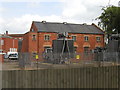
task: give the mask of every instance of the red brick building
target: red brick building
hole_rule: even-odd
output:
[[[8,34],[8,36],[15,38],[19,40],[23,40],[23,38],[24,34]]]
[[[22,46],[22,50],[20,51],[24,52],[37,53],[41,53],[47,48],[52,48],[52,40],[56,40],[58,36],[58,33],[67,32],[68,32],[68,33],[70,37],[70,39],[73,39],[74,41],[74,47],[76,52],[79,53],[86,51],[92,50],[96,48],[97,47],[104,47],[104,32],[98,27],[94,24],[90,25],[82,24],[74,24],[63,22],[65,23],[58,23],[48,22],[44,21],[40,22],[33,21],[29,32],[25,33],[23,39]]]
[[[6,31],[6,34],[1,34],[0,37],[0,52],[2,53],[6,53],[10,51],[10,50],[13,51],[18,51],[18,44],[19,40],[22,40],[23,38],[23,34],[8,34],[8,31]],[[13,49],[15,50],[12,50]]]

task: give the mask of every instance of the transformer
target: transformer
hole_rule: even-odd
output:
[[[67,39],[68,35],[67,32],[65,33],[60,33],[58,34],[58,38],[57,39],[52,41],[52,48],[51,52],[45,52],[44,55],[44,59],[47,61],[45,62],[53,63],[57,64],[65,62],[66,60],[70,60],[69,59],[74,57],[74,41],[71,39]]]
[[[53,53],[73,53],[74,50],[72,49],[74,49],[73,40],[53,40],[53,47],[52,45],[53,49]]]
[[[120,34],[112,34],[108,44],[106,47],[107,47],[107,51],[110,52],[120,52]]]

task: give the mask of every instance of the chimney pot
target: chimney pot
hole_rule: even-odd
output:
[[[67,22],[63,22],[63,24],[67,24]]]
[[[6,31],[6,35],[8,35],[8,31]]]
[[[46,21],[42,21],[42,23],[46,23]]]

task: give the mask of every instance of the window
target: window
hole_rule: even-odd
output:
[[[17,52],[17,48],[10,48],[10,52]]]
[[[52,52],[52,47],[51,49],[48,45],[48,47],[44,47],[44,51],[47,53]]]
[[[31,31],[34,32],[34,29],[32,27]]]
[[[44,38],[44,40],[49,41],[50,39],[50,35],[45,35]]]
[[[0,40],[0,45],[4,45],[4,40]]]
[[[89,50],[89,47],[84,47],[84,51],[86,54]]]
[[[84,38],[85,41],[88,41],[89,39],[88,35],[87,37],[86,35]]]
[[[32,40],[36,40],[36,35],[33,35],[32,38]]]
[[[73,41],[76,41],[76,36],[72,36]]]
[[[101,41],[101,38],[100,37],[96,37],[96,41],[99,42]]]

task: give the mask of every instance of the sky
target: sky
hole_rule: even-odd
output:
[[[94,19],[101,15],[102,11],[102,7],[104,7],[108,5],[113,5],[118,6],[118,3],[120,0],[1,0],[0,3],[0,33],[4,34],[6,30],[7,31],[12,34],[18,34],[16,33],[23,34],[29,31],[32,23],[32,21],[40,21],[40,22],[44,20],[48,22],[60,22],[60,23],[64,22],[81,24],[85,23],[90,24],[95,23],[96,25],[98,21]]]

